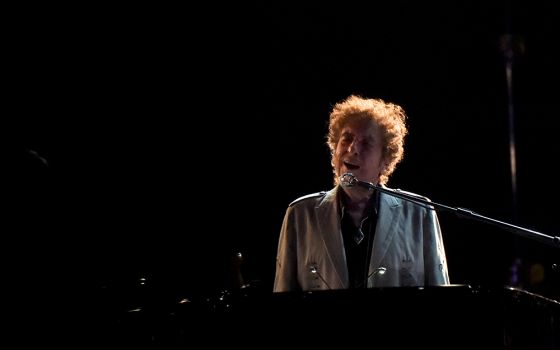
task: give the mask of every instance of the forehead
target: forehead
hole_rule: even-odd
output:
[[[379,138],[381,131],[378,125],[371,120],[367,120],[361,119],[358,120],[354,119],[344,123],[341,129],[341,134],[350,134],[356,137],[365,138]]]

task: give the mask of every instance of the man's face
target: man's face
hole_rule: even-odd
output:
[[[352,120],[344,125],[333,156],[332,162],[337,178],[346,173],[353,173],[358,180],[369,182],[376,184],[378,183],[380,173],[383,168],[382,155],[382,136],[379,128],[372,120]]]

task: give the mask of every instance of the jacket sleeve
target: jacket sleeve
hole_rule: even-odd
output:
[[[424,252],[425,285],[446,285],[450,284],[446,257],[441,230],[438,218],[435,210],[426,210],[424,228],[424,248],[423,246]]]
[[[283,292],[300,290],[297,274],[297,234],[294,221],[294,208],[290,206],[286,211],[279,238],[276,261],[276,269],[273,292]]]

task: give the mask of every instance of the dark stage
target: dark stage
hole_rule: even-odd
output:
[[[243,256],[240,266],[244,285],[263,291],[271,291],[278,234],[286,206],[298,196],[332,188],[329,152],[324,139],[330,106],[350,94],[378,97],[401,104],[408,113],[409,135],[405,147],[405,157],[387,185],[425,195],[434,201],[551,235],[560,235],[556,200],[560,195],[558,183],[557,90],[560,57],[553,47],[560,31],[551,4],[544,2],[521,3],[421,4],[397,2],[362,5],[251,5],[212,8],[138,8],[88,9],[14,8],[8,38],[7,146],[9,218],[15,222],[5,232],[5,248],[15,256],[7,265],[18,289],[31,298],[45,289],[56,298],[68,291],[94,302],[99,295],[110,295],[125,308],[144,303],[141,289],[152,288],[151,301],[205,298],[239,286],[234,272],[238,252]],[[493,288],[510,285],[554,299],[560,299],[559,249],[489,225],[440,212],[452,283]],[[517,178],[517,195],[512,195],[508,116],[514,113]],[[506,70],[508,48],[512,59],[512,95],[508,95]],[[511,268],[519,258],[517,280],[513,281]]]

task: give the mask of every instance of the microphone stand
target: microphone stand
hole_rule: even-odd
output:
[[[343,186],[351,187],[356,185],[370,189],[374,189],[418,204],[423,205],[432,210],[439,209],[446,211],[453,212],[460,217],[464,217],[499,227],[508,231],[526,238],[535,240],[560,249],[560,237],[547,235],[539,232],[484,216],[476,213],[468,209],[457,207],[453,207],[433,202],[420,197],[411,195],[399,190],[390,189],[371,183],[358,180],[352,173],[345,173],[339,178]]]

